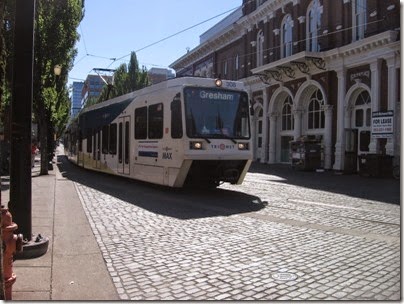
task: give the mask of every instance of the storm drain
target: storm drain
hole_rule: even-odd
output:
[[[283,272],[281,273],[276,273],[272,274],[272,278],[276,280],[283,281],[293,281],[297,279],[297,275],[292,273]]]

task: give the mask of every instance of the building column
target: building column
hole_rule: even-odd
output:
[[[294,121],[294,139],[295,141],[299,139],[302,135],[302,117],[303,111],[299,109],[295,109],[294,111],[293,109]]]
[[[272,112],[269,119],[270,125],[269,147],[269,156],[268,163],[271,164],[276,163],[276,136],[277,132],[276,128],[277,124],[277,120],[279,115],[277,112]]]
[[[332,126],[333,106],[331,105],[326,105],[324,106],[325,118],[325,123],[324,144],[324,169],[331,169],[332,167],[332,162],[331,164],[332,158]]]
[[[267,162],[268,150],[268,106],[269,102],[268,99],[267,88],[264,88],[263,91],[263,126],[262,124],[263,129],[262,138],[263,139],[261,153],[261,163],[263,163]]]
[[[337,70],[338,85],[337,116],[337,128],[335,150],[335,161],[333,167],[334,170],[340,171],[344,170],[345,154],[345,112],[346,78],[346,71],[344,67],[343,69]]]
[[[397,101],[397,86],[396,88],[397,81],[396,58],[394,56],[386,60],[388,69],[388,80],[387,78],[388,86],[388,110],[392,110],[394,114],[393,136],[387,140],[386,149],[386,154],[394,156],[396,140],[397,136],[396,133],[400,130],[397,127],[397,123],[398,115],[396,107]]]
[[[371,110],[372,112],[376,112],[380,111],[380,81],[381,61],[380,59],[376,59],[376,61],[375,61],[370,64],[371,74]],[[371,138],[371,140],[369,146],[369,153],[376,153],[380,152],[380,143],[378,139],[376,138]]]
[[[255,150],[257,146],[257,137],[256,122],[257,120],[255,114],[252,118],[251,116],[251,130],[252,142],[254,154],[253,157],[254,161],[255,161],[257,157],[256,158]]]

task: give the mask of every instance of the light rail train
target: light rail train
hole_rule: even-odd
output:
[[[71,161],[85,168],[171,187],[182,187],[189,184],[208,186],[217,186],[222,183],[241,184],[252,162],[252,152],[249,99],[242,82],[192,77],[183,77],[169,80],[103,102],[83,109],[76,120],[69,125],[64,136],[65,153]]]

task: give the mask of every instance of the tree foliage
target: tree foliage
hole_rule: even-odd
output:
[[[13,36],[12,25],[14,21],[15,9],[15,1],[9,0],[1,0],[0,3],[0,50],[0,129],[4,130],[8,127],[4,124],[7,120],[5,116],[7,108],[11,101],[11,68],[13,44]]]
[[[35,44],[34,67],[34,76],[33,111],[37,122],[40,137],[41,155],[41,174],[47,174],[49,154],[53,151],[53,137],[55,133],[57,137],[62,133],[68,120],[70,107],[70,102],[66,86],[68,74],[73,65],[73,61],[78,51],[73,47],[79,38],[79,36],[76,30],[84,15],[84,0],[37,0],[36,11]],[[60,76],[55,76],[53,69],[56,64],[62,66],[62,71]]]
[[[97,102],[101,102],[109,98],[120,96],[145,87],[149,85],[149,82],[146,68],[144,66],[140,70],[138,62],[137,57],[135,52],[131,52],[130,60],[128,65],[125,63],[120,65],[116,70],[114,74],[114,83],[113,87],[108,96],[108,88],[109,87],[105,86]]]

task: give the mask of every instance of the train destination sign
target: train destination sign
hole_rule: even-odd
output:
[[[373,112],[372,115],[372,137],[375,138],[389,138],[393,137],[394,125],[394,111],[387,111],[385,112]]]
[[[225,93],[219,92],[211,92],[202,90],[201,92],[200,90],[200,98],[203,99],[217,100],[232,101],[234,100],[234,94]]]

